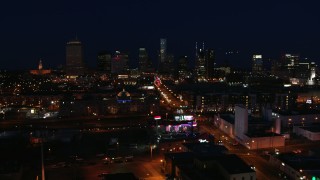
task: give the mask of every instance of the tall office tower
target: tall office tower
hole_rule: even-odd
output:
[[[214,70],[215,56],[214,51],[213,49],[210,49],[206,50],[205,58],[206,64],[205,69],[206,67],[206,78],[208,79],[212,79],[214,75]]]
[[[315,62],[311,62],[310,65],[310,75],[308,81],[308,85],[314,85],[315,84],[316,70],[316,66]]]
[[[84,65],[82,47],[82,43],[78,40],[77,39],[72,41],[67,42],[66,47],[66,73],[68,76],[75,77],[84,74],[85,69]]]
[[[261,73],[263,69],[263,64],[262,55],[253,55],[252,62],[252,73]]]
[[[283,56],[282,54],[281,61],[282,71],[284,72],[284,76],[286,77],[295,78],[297,75],[296,70],[298,69],[300,56],[296,54],[284,54]]]
[[[97,61],[98,61],[97,63],[98,71],[106,73],[108,75],[112,74],[111,73],[111,53],[107,52],[108,51],[104,51],[99,53],[98,54]]]
[[[164,73],[164,72],[166,69],[167,68],[166,65],[168,59],[167,58],[167,40],[163,38],[161,38],[160,41],[160,50],[159,55],[158,70],[160,73]]]
[[[297,65],[298,65],[300,57],[298,54],[285,54],[283,55],[282,55],[281,59],[282,65],[290,67],[291,65],[291,67]]]
[[[115,55],[112,59],[111,64],[111,73],[114,74],[128,73],[129,68],[128,65],[128,54],[124,53],[119,52],[121,51],[116,51]]]
[[[195,65],[195,77],[197,81],[205,81],[206,79],[206,66],[205,51],[202,49],[200,49],[197,53],[197,55]]]
[[[163,38],[161,39],[160,40],[160,63],[162,63],[166,61],[167,55],[167,40]]]
[[[272,61],[271,59],[271,74],[274,75],[278,75],[280,70],[281,70],[281,63],[277,60],[273,59]]]
[[[180,57],[178,61],[178,65],[176,75],[177,73],[177,79],[178,77],[179,81],[182,81],[183,80],[189,76],[188,69],[188,60],[187,56],[183,56],[181,57]]]
[[[139,48],[139,68],[140,72],[147,72],[150,68],[149,58],[147,52],[145,48]]]
[[[314,85],[315,81],[314,82],[316,75],[316,66],[315,62],[300,62],[299,65],[295,71],[296,73],[296,78],[300,79],[307,80],[306,84],[309,85]]]
[[[168,54],[167,57],[167,61],[163,64],[165,64],[165,67],[166,71],[165,71],[168,76],[173,77],[174,75],[175,68],[174,63],[174,55],[172,54]]]

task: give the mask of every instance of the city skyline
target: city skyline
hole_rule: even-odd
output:
[[[95,66],[98,52],[105,50],[113,51],[118,50],[130,51],[130,61],[138,62],[138,48],[146,48],[154,62],[159,50],[159,38],[167,38],[167,51],[177,57],[186,55],[194,59],[194,43],[205,41],[206,47],[214,49],[217,53],[225,51],[239,50],[243,55],[239,62],[229,62],[233,64],[250,66],[252,54],[261,54],[267,57],[277,58],[283,53],[297,53],[319,63],[318,47],[319,36],[317,32],[320,30],[319,21],[319,12],[316,11],[315,4],[291,1],[287,2],[278,2],[272,1],[255,3],[230,1],[217,3],[211,2],[183,3],[166,1],[156,2],[137,1],[133,2],[124,0],[119,2],[97,2],[93,3],[73,2],[58,2],[50,4],[40,3],[20,2],[18,6],[11,2],[6,2],[1,11],[3,27],[0,31],[2,42],[1,69],[29,69],[35,67],[40,58],[43,59],[44,66],[53,68],[65,64],[65,57],[64,44],[78,36],[84,46],[84,61],[91,66]],[[217,61],[224,61],[217,57]]]

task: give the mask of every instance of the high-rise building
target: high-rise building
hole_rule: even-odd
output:
[[[205,49],[205,45],[204,41],[202,44],[202,48],[198,49],[198,43],[196,42],[195,48],[196,52],[195,67],[194,75],[196,80],[199,81],[206,81],[213,78],[214,74],[214,68],[215,58],[215,54],[213,49]]]
[[[199,49],[199,52],[198,50],[196,59],[195,68],[195,77],[197,81],[205,81],[206,79],[207,72],[206,70],[206,66],[205,51],[203,49]]]
[[[161,39],[160,40],[160,63],[164,63],[166,61],[167,55],[167,40],[163,38]]]
[[[98,61],[97,63],[98,71],[103,72],[109,75],[111,74],[111,53],[107,52],[108,51],[105,51],[98,53],[97,61]]]
[[[147,52],[145,48],[139,48],[139,68],[140,72],[146,72],[150,70],[151,66],[151,62],[149,61],[149,57]]]
[[[308,81],[309,86],[310,85],[314,85],[315,84],[316,72],[316,66],[315,62],[311,62],[310,73],[310,75]]]
[[[160,46],[159,61],[158,70],[161,75],[170,78],[172,78],[174,74],[174,56],[171,54],[167,54],[167,40],[162,38],[161,40],[160,38]]]
[[[128,54],[124,53],[119,52],[121,51],[116,51],[115,55],[112,59],[111,64],[111,73],[115,74],[124,73],[128,73],[129,68],[128,64],[129,58],[128,59]]]
[[[188,67],[188,60],[187,56],[183,56],[179,58],[178,63],[177,71],[176,73],[179,80],[182,80],[189,76]]]
[[[174,63],[174,58],[175,58],[173,54],[168,54],[167,56],[167,60],[165,64],[165,68],[168,70],[166,70],[167,74],[169,74],[171,77],[172,75],[173,77],[175,68]]]
[[[300,56],[297,54],[283,54],[281,58],[281,69],[284,75],[283,77],[292,78],[298,77],[297,76],[297,68],[298,70]]]
[[[300,79],[300,81],[305,82],[303,81],[307,80],[306,84],[309,85],[314,85],[315,81],[314,82],[316,75],[316,66],[315,62],[300,62],[298,67],[297,68],[295,72],[296,72],[296,78]]]
[[[77,39],[72,41],[67,42],[66,47],[66,73],[67,75],[72,77],[74,76],[78,76],[84,74],[85,69],[84,65],[82,47],[82,43],[78,40]]]
[[[284,54],[283,56],[282,54],[281,61],[283,66],[286,66],[290,68],[290,67],[294,67],[294,66],[299,64],[299,62],[300,56],[297,54]]]
[[[206,51],[205,59],[206,63],[206,67],[205,65],[206,71],[206,78],[208,79],[212,79],[214,75],[214,70],[215,56],[214,51],[213,49],[209,49],[207,50]]]
[[[166,71],[168,67],[165,67],[168,65],[166,65],[168,60],[167,55],[167,40],[163,38],[161,38],[160,41],[160,48],[158,64],[158,71],[162,74],[166,74],[166,72],[164,71]]]
[[[258,73],[262,72],[263,68],[263,62],[262,55],[253,55],[252,62],[252,72],[254,73]]]

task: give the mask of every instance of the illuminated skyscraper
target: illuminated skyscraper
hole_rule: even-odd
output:
[[[214,75],[214,70],[215,56],[214,51],[213,49],[210,49],[206,50],[205,58],[206,64],[205,69],[206,67],[206,78],[208,79],[212,79]]]
[[[286,76],[292,78],[298,77],[297,76],[297,68],[298,70],[300,56],[296,54],[284,54],[283,56],[282,54],[281,61],[282,71],[285,72]]]
[[[66,47],[66,74],[69,76],[76,76],[84,74],[85,69],[83,60],[82,43],[78,40],[77,39],[72,41],[67,42]]]
[[[205,81],[206,77],[206,66],[205,51],[203,49],[199,49],[199,51],[197,53],[197,57],[195,67],[195,76],[197,81]]]
[[[252,72],[254,73],[258,73],[262,72],[263,68],[263,62],[262,55],[253,55],[252,62]]]
[[[179,58],[178,63],[177,71],[176,73],[179,80],[182,81],[186,78],[189,77],[190,72],[188,72],[188,60],[187,56],[183,56]]]
[[[97,60],[98,62],[97,61],[98,70],[101,72],[103,72],[109,75],[111,74],[111,53],[104,51],[98,54]]]
[[[161,40],[160,38],[160,46],[159,59],[158,70],[160,74],[169,78],[173,77],[174,73],[174,56],[171,54],[167,54],[167,40],[162,38]]]
[[[283,66],[292,67],[299,64],[299,62],[300,56],[297,54],[285,54],[283,55],[282,56],[281,61]]]
[[[202,45],[202,49],[198,49],[198,43],[196,42],[195,50],[196,50],[195,69],[194,73],[196,81],[206,81],[213,78],[214,74],[214,68],[215,58],[215,54],[213,49],[209,49],[205,50],[205,44],[203,41]]]
[[[167,40],[163,38],[161,39],[160,40],[160,48],[158,64],[158,71],[162,74],[166,74],[167,66],[166,68],[168,59],[167,56]]]
[[[128,73],[128,68],[129,70],[128,63],[128,54],[124,53],[119,52],[121,51],[116,51],[115,55],[112,59],[111,64],[111,73],[116,74],[124,73]]]
[[[164,63],[166,61],[167,55],[167,40],[162,38],[161,40],[160,38],[160,63]]]

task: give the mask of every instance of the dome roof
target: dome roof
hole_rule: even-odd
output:
[[[131,99],[131,96],[129,92],[125,91],[125,89],[122,90],[122,91],[117,94],[117,98],[123,100],[127,99]]]

